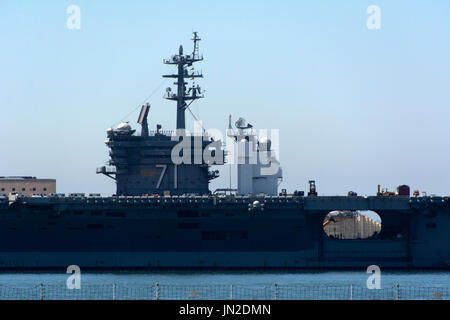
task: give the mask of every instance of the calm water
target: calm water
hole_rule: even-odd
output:
[[[164,284],[184,284],[188,285],[207,284],[234,284],[251,286],[270,285],[275,283],[280,284],[299,284],[312,285],[335,284],[351,284],[364,286],[369,275],[362,271],[325,271],[271,272],[241,271],[225,272],[134,272],[130,273],[124,272],[99,273],[91,272],[82,273],[82,284],[110,284],[114,283],[131,286],[135,285],[140,286],[153,284],[157,282]],[[445,286],[450,287],[450,271],[386,271],[382,272],[381,282],[382,288],[391,287],[397,283],[403,286]],[[27,287],[39,284],[65,284],[69,275],[62,273],[0,273],[0,285]]]

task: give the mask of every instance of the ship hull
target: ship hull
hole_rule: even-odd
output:
[[[0,205],[0,269],[36,269],[67,268],[70,264],[92,269],[166,269],[183,268],[187,269],[206,268],[228,269],[279,268],[285,269],[344,268],[364,268],[375,264],[383,268],[449,268],[450,254],[450,214],[446,204],[437,206],[430,204],[419,207],[413,207],[408,199],[384,199],[375,197],[371,199],[340,197],[294,198],[290,199],[274,198],[259,201],[266,202],[265,210],[251,209],[255,199],[226,200],[222,202],[214,197],[184,202],[179,199],[146,199],[124,198],[122,202],[110,198],[98,200],[80,199],[51,200],[47,199],[24,199]],[[380,234],[368,239],[344,240],[329,238],[322,228],[325,215],[334,210],[356,210],[376,210],[382,220],[382,230]]]

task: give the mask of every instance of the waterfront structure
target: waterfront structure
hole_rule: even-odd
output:
[[[0,177],[0,194],[4,194],[7,195],[11,193],[15,193],[30,197],[37,194],[45,195],[49,195],[56,192],[56,179],[38,179],[35,177],[28,177],[24,176],[22,177]]]

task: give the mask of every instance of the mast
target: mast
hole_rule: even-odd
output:
[[[193,35],[194,48],[191,55],[183,55],[183,46],[180,45],[178,55],[174,55],[168,60],[164,60],[165,64],[177,66],[177,74],[163,75],[164,78],[173,78],[177,80],[173,84],[177,86],[177,93],[172,93],[171,87],[167,88],[167,93],[165,98],[169,100],[177,101],[177,120],[176,129],[186,129],[185,118],[185,111],[188,106],[187,101],[192,101],[203,97],[200,86],[193,84],[187,90],[188,79],[193,80],[196,78],[203,78],[202,74],[194,71],[193,63],[198,62],[203,60],[203,56],[199,56],[199,41],[201,40],[198,36],[197,32],[193,32],[194,36]],[[188,67],[192,67],[190,71],[188,71]]]

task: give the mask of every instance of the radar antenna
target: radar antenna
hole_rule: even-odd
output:
[[[141,125],[142,129],[141,132],[141,136],[145,136],[145,137],[149,136],[148,125],[148,121],[147,119],[150,108],[150,104],[146,103],[148,104],[142,106],[141,110],[137,123]]]

